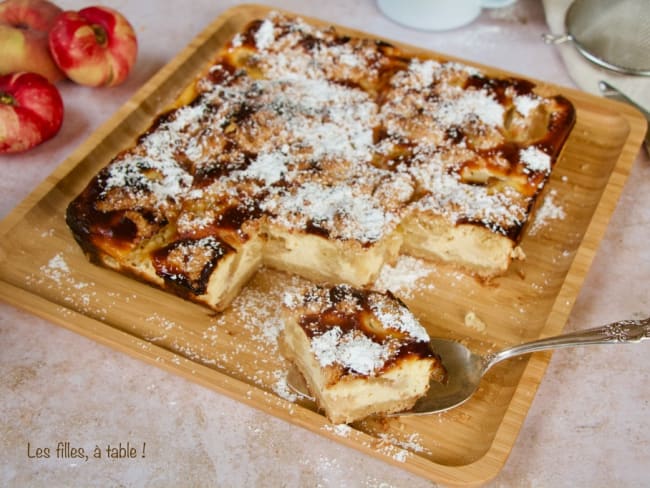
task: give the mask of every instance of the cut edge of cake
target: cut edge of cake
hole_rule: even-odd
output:
[[[372,415],[385,415],[408,410],[427,392],[431,381],[442,381],[446,373],[439,357],[430,349],[428,334],[403,303],[390,293],[356,289],[346,285],[329,286],[315,285],[304,292],[301,297],[289,296],[285,298],[283,309],[285,324],[280,340],[282,354],[297,367],[305,379],[309,389],[329,420],[334,423],[351,423]]]

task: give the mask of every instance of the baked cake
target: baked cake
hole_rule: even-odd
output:
[[[285,325],[281,338],[283,354],[296,365],[305,378],[311,392],[332,423],[349,423],[374,414],[386,414],[408,410],[427,392],[431,380],[442,381],[446,373],[439,358],[431,349],[427,332],[403,303],[389,292],[384,293],[354,288],[348,285],[327,286],[315,285],[300,295],[288,295],[283,306]]]
[[[449,262],[487,279],[506,272],[525,226],[572,126],[575,112],[569,101],[523,79],[493,77],[476,68],[453,62],[409,55],[384,42],[339,34],[334,28],[318,28],[296,18],[275,13],[250,23],[219,52],[214,62],[182,93],[170,109],[159,115],[148,130],[102,169],[67,209],[67,221],[77,241],[93,261],[222,311],[262,264],[317,280],[363,287],[374,282],[382,266],[402,252],[427,259]]]

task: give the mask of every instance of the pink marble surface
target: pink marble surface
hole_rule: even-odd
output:
[[[0,486],[256,486],[430,487],[433,483],[238,403],[212,391],[138,361],[0,302]],[[650,457],[650,384],[647,379],[648,343],[631,346],[602,346],[555,353],[508,461],[491,486],[649,486],[650,476],[645,465]],[[67,83],[60,84],[67,112],[61,133],[53,140],[20,156],[0,156],[0,218],[6,215],[149,78],[219,14],[238,2],[212,0],[139,2],[103,1],[123,12],[135,26],[140,42],[140,55],[135,70],[124,86],[100,91]],[[534,0],[522,0],[504,11],[485,12],[473,25],[446,33],[417,32],[397,25],[382,17],[373,2],[276,0],[270,4],[412,44],[568,86],[573,86],[557,53],[538,39],[546,29],[541,4]],[[569,320],[567,330],[585,328],[618,319],[650,316],[650,159],[641,152]],[[60,441],[90,449],[129,442],[139,450],[137,459],[68,460],[30,458],[38,447],[53,446]],[[77,9],[89,2],[59,0],[61,7]]]

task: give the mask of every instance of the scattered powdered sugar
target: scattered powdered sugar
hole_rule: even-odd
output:
[[[172,159],[162,158],[154,161],[135,155],[130,155],[110,165],[108,169],[108,176],[105,181],[104,194],[113,188],[128,188],[137,193],[146,192],[154,195],[159,203],[164,204],[168,198],[176,200],[191,186],[193,178]]]
[[[382,367],[388,356],[388,352],[382,345],[375,342],[363,334],[353,330],[343,332],[340,327],[336,326],[318,336],[313,337],[311,341],[311,348],[321,365],[325,367],[337,363],[345,368],[362,375],[373,375],[376,370]]]
[[[63,314],[69,314],[71,309],[102,320],[106,319],[111,303],[101,297],[95,289],[95,283],[91,281],[83,281],[78,279],[73,272],[62,253],[57,253],[45,264],[39,267],[39,271],[37,275],[30,274],[25,278],[27,285],[32,286],[44,287],[49,290],[55,290],[53,296],[64,306],[59,308]]]
[[[266,350],[277,351],[277,340],[284,327],[284,322],[281,316],[281,310],[277,305],[277,301],[265,293],[247,287],[243,292],[235,301],[232,306],[239,323],[245,328],[251,332],[253,340],[258,342],[266,348]]]
[[[266,18],[261,24],[259,28],[255,34],[255,44],[258,49],[263,50],[267,49],[273,42],[275,40],[274,25],[272,21]]]
[[[279,396],[284,399],[291,402],[295,402],[298,398],[297,394],[292,391],[289,387],[287,381],[287,371],[283,370],[278,370],[273,373],[273,375],[276,380],[272,387],[274,392]]]
[[[533,146],[531,146],[520,150],[520,159],[530,171],[549,173],[551,169],[551,160],[550,156],[538,148]]]
[[[503,124],[504,108],[487,90],[468,90],[463,92],[459,97],[454,99],[444,100],[439,104],[438,109],[435,113],[435,116],[440,123],[448,127],[461,126],[467,123],[472,117],[476,117],[488,126],[499,126]]]
[[[401,447],[395,445],[387,441],[381,441],[375,446],[375,450],[379,453],[383,455],[391,458],[398,462],[405,463],[409,456],[413,455],[410,451]]]
[[[176,331],[182,328],[181,326],[172,320],[156,312],[154,312],[145,319],[145,322],[156,326],[159,328],[158,335],[154,336],[146,336],[145,339],[150,342],[158,342],[167,340],[169,336],[168,333],[176,329]]]
[[[428,276],[433,272],[433,268],[427,263],[420,259],[406,255],[400,255],[394,264],[388,264],[384,265],[378,278],[374,284],[374,287],[379,290],[388,290],[395,293],[404,298],[412,298],[413,292],[420,287],[419,281]]]
[[[62,279],[70,275],[70,270],[63,256],[59,253],[49,260],[48,264],[39,268],[43,274],[58,284],[62,284]]]
[[[557,195],[557,191],[553,188],[545,195],[541,206],[537,210],[535,214],[535,219],[529,231],[529,235],[535,235],[547,224],[549,220],[562,220],[567,216],[563,208],[555,203],[554,199]]]
[[[431,453],[430,449],[424,447],[422,439],[419,433],[415,432],[403,439],[387,433],[379,433],[378,436],[381,440],[395,445],[413,452]]]
[[[429,336],[425,329],[407,307],[396,303],[392,300],[388,301],[384,295],[372,294],[369,297],[370,308],[380,321],[384,327],[396,329],[407,334],[418,342],[425,342],[429,341]]]
[[[526,117],[534,110],[539,106],[542,100],[538,97],[533,95],[519,95],[514,97],[513,102],[516,109],[522,116]]]
[[[156,312],[148,316],[145,321],[155,324],[159,326],[163,329],[168,331],[180,327],[177,323],[170,319]]]
[[[322,426],[323,430],[333,433],[340,437],[349,437],[353,430],[348,424],[326,424]]]

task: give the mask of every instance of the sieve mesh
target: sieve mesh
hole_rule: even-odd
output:
[[[569,9],[566,19],[566,28],[575,44],[588,58],[597,63],[621,71],[639,74],[650,74],[650,0],[576,0]]]

